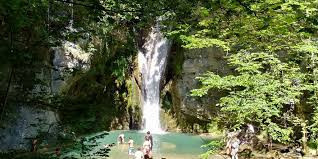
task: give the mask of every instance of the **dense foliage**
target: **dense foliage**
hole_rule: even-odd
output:
[[[135,30],[146,25],[152,15],[141,17],[142,13],[148,13],[149,9],[143,8],[140,1],[133,2],[101,1],[92,0],[78,1],[48,0],[39,1],[35,0],[14,0],[6,2],[1,0],[0,7],[0,53],[0,74],[1,119],[9,112],[16,112],[15,108],[10,106],[19,103],[23,103],[34,106],[51,107],[60,112],[63,122],[73,127],[81,133],[90,130],[110,128],[109,123],[119,114],[117,111],[125,112],[125,100],[127,89],[125,85],[125,80],[129,73],[133,59],[132,57],[136,52],[136,34]],[[76,42],[80,43],[83,50],[91,55],[91,69],[85,71],[75,68],[66,73],[73,75],[71,79],[67,81],[68,85],[59,96],[54,96],[50,90],[51,80],[52,59],[54,55],[54,49],[50,48],[62,46],[65,41]],[[76,118],[79,113],[84,115]],[[110,114],[106,116],[101,114]]]
[[[213,0],[200,2],[192,10],[191,17],[177,23],[170,35],[177,37],[183,43],[185,48],[194,49],[215,46],[223,50],[230,66],[234,69],[233,74],[222,77],[212,72],[197,78],[203,84],[200,88],[192,91],[192,95],[200,97],[207,94],[209,90],[222,90],[227,92],[226,96],[222,97],[216,107],[220,107],[219,116],[215,118],[219,126],[231,130],[238,129],[249,123],[253,124],[261,130],[266,132],[272,139],[283,143],[290,142],[295,142],[300,139],[299,134],[303,136],[302,141],[309,139],[316,140],[317,84],[316,80],[317,34],[317,13],[318,2],[314,0],[305,1],[293,0],[286,1],[278,0],[254,1],[245,0],[231,1]]]
[[[63,121],[81,133],[90,130],[110,128],[110,121],[127,113],[129,83],[127,79],[132,72],[134,59],[137,52],[137,47],[145,41],[144,37],[149,27],[152,26],[158,16],[173,10],[186,10],[186,7],[177,7],[183,1],[166,1],[150,2],[146,0],[119,1],[109,0],[102,1],[90,0],[79,1],[75,0],[40,0],[12,0],[11,2],[0,2],[0,20],[1,26],[0,61],[0,87],[1,107],[1,119],[10,112],[15,112],[15,105],[19,103],[46,108],[50,107],[59,112]],[[62,46],[66,42],[78,43],[85,52],[90,54],[90,70],[84,70],[80,68],[69,69],[66,73],[73,76],[66,81],[67,85],[59,95],[52,93],[51,80],[52,61],[56,47]],[[79,117],[75,114],[84,114]]]
[[[83,133],[93,129],[106,129],[110,127],[110,123],[122,112],[126,113],[129,84],[127,78],[132,72],[134,59],[138,45],[142,44],[144,34],[160,15],[163,23],[168,27],[164,27],[166,35],[173,39],[187,49],[199,49],[209,47],[217,47],[223,51],[229,65],[233,70],[232,74],[221,76],[214,72],[209,72],[197,78],[203,85],[191,92],[193,96],[201,97],[214,90],[225,92],[217,104],[218,116],[213,118],[215,123],[222,129],[234,130],[242,128],[245,124],[253,124],[260,130],[266,133],[270,139],[282,143],[291,143],[300,140],[305,146],[308,139],[318,143],[318,82],[318,44],[317,40],[318,18],[318,0],[266,0],[262,1],[242,0],[202,0],[198,1],[184,0],[162,0],[158,1],[138,0],[12,0],[0,2],[0,87],[1,107],[1,120],[7,104],[18,101],[27,103],[31,101],[39,105],[49,106],[57,109],[62,116],[62,121],[74,127],[78,132]],[[76,42],[80,40],[85,40],[81,47],[87,52],[91,53],[90,62],[91,66],[89,70],[72,70],[72,77],[69,81],[61,96],[55,97],[47,90],[40,93],[40,99],[32,97],[36,84],[49,85],[45,80],[36,77],[52,67],[50,53],[50,48],[59,46],[66,41]],[[175,73],[180,75],[181,67],[176,67]],[[83,116],[75,118],[81,112]]]

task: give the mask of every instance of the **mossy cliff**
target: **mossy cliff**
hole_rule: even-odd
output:
[[[196,98],[189,95],[192,89],[198,88],[199,84],[195,78],[207,71],[217,72],[222,75],[230,73],[231,71],[223,57],[225,53],[215,48],[187,50],[179,47],[174,47],[171,52],[167,69],[166,81],[168,81],[162,94],[162,106],[169,114],[173,116],[179,130],[187,132],[203,132],[208,131],[208,125],[210,122],[211,117],[216,111],[213,109],[217,109],[212,105],[215,105],[219,97],[221,92],[211,91],[209,97]]]
[[[72,133],[76,136],[92,132],[117,129],[140,129],[142,125],[141,84],[141,79],[136,55],[131,52],[137,52],[119,42],[112,50],[117,53],[107,57],[101,54],[93,54],[85,49],[85,45],[80,47],[77,43],[66,42],[59,47],[48,50],[42,60],[41,67],[19,69],[20,73],[16,72],[11,86],[9,101],[3,117],[7,119],[1,131],[1,142],[6,143],[12,136],[21,136],[21,141],[17,142],[10,140],[12,146],[2,150],[19,149],[29,150],[33,139],[37,139],[48,133],[60,136],[59,134]],[[198,86],[198,81],[194,78],[209,70],[220,72],[225,74],[231,71],[227,68],[223,57],[223,53],[213,48],[197,50],[186,50],[174,44],[170,52],[164,80],[162,78],[161,89],[162,93],[161,98],[162,108],[161,115],[163,128],[169,131],[200,132],[206,131],[211,115],[215,112],[212,106],[217,98],[194,98],[189,95],[190,91]],[[31,93],[26,93],[22,97],[20,89],[29,89]],[[24,76],[23,86],[19,85],[23,74],[30,75]],[[3,69],[3,73],[8,75],[11,69]],[[1,81],[4,89],[8,79]],[[116,57],[126,53],[132,54],[125,57]],[[21,97],[21,101],[14,99],[14,96]],[[16,127],[25,123],[25,128]],[[31,94],[38,99],[28,98]],[[99,38],[94,41],[98,47]],[[36,120],[32,118],[24,118],[32,115]],[[17,146],[22,142],[24,146]],[[215,93],[210,94],[217,97]]]

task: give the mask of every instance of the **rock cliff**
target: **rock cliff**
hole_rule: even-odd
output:
[[[81,50],[79,46],[69,42],[66,42],[60,47],[53,48],[51,52],[49,51],[43,52],[48,58],[43,61],[34,68],[28,67],[20,68],[15,71],[15,74],[22,74],[21,78],[18,75],[14,76],[12,83],[9,90],[10,99],[3,114],[3,119],[0,130],[0,152],[5,152],[19,150],[23,150],[27,151],[31,150],[32,141],[36,139],[43,145],[50,144],[56,142],[57,134],[59,131],[60,119],[58,113],[51,104],[51,100],[54,95],[58,95],[63,87],[65,87],[66,81],[71,75],[71,72],[75,69],[87,69],[89,66],[89,54],[88,54]],[[23,75],[26,72],[33,75],[28,78]],[[28,85],[32,88],[28,91],[25,91],[24,88]],[[7,83],[1,83],[4,85]]]
[[[191,50],[177,49],[171,52],[171,56],[168,65],[170,64],[167,77],[169,82],[166,86],[165,91],[163,91],[163,107],[167,107],[170,109],[169,112],[174,115],[179,128],[184,131],[207,131],[207,127],[214,112],[213,110],[218,108],[214,107],[219,96],[219,92],[215,92],[211,91],[208,96],[201,98],[196,98],[189,95],[192,89],[198,88],[199,84],[198,80],[195,78],[209,71],[215,72],[221,75],[228,74],[232,71],[231,70],[224,59],[224,53],[216,48],[208,48],[204,49],[195,49]]]

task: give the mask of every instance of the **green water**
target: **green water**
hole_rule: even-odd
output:
[[[196,135],[185,134],[179,133],[167,133],[165,134],[153,134],[154,145],[153,150],[153,158],[156,159],[166,158],[169,159],[198,159],[200,154],[201,154],[207,150],[201,148],[202,145],[207,143],[210,140]],[[103,144],[116,143],[116,146],[112,147],[110,153],[110,159],[131,159],[132,157],[128,155],[128,144],[117,145],[117,138],[120,133],[124,133],[125,137],[125,142],[127,142],[129,137],[130,137],[135,141],[134,148],[141,147],[144,140],[145,133],[140,132],[136,131],[112,131],[104,138],[99,139],[96,141]]]

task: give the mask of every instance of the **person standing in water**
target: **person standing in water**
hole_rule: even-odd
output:
[[[122,132],[118,137],[118,138],[117,141],[118,139],[118,144],[124,144],[124,134]]]
[[[149,137],[146,137],[144,143],[143,142],[143,147],[144,155],[145,159],[147,159],[151,158],[152,154],[151,156],[151,145],[152,147]]]
[[[143,151],[142,153],[140,146],[135,153],[134,155],[134,159],[144,159],[144,156]]]
[[[148,138],[151,144],[150,150],[152,150],[153,146],[153,138],[151,134],[150,135],[150,131],[147,131],[147,133],[145,137],[145,141],[147,137]]]
[[[134,155],[133,150],[134,152],[134,139],[133,141],[131,137],[129,137],[128,146],[128,155]]]

